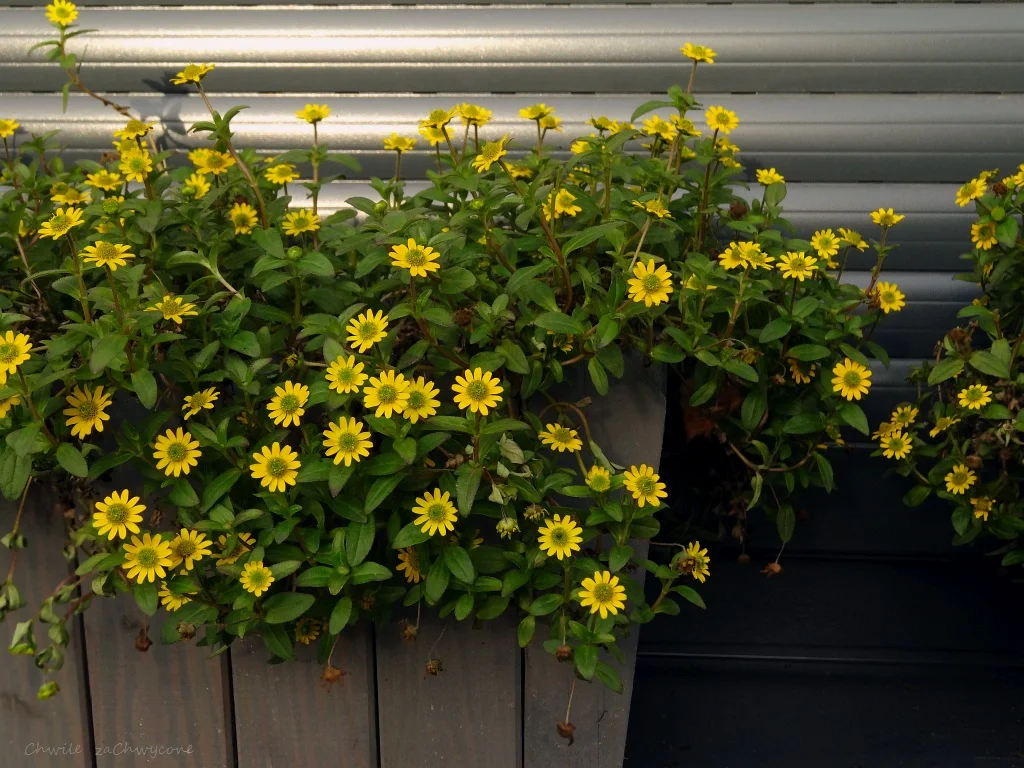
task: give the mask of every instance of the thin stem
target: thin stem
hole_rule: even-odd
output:
[[[643,245],[644,241],[652,220],[650,216],[648,216],[640,232],[640,237],[629,266],[628,271],[632,272]]]
[[[11,534],[12,539],[17,535],[30,488],[34,478],[30,475],[26,483],[17,511]],[[16,548],[11,550],[11,558],[8,572],[5,583],[9,584],[12,581],[16,565],[18,552],[19,550]]]
[[[312,212],[315,217],[318,211],[319,183],[319,175],[320,161],[319,146],[318,123],[313,121],[313,129],[314,137],[312,157],[313,174],[312,205]],[[313,233],[313,240],[314,250],[318,249],[318,234],[315,230]],[[396,170],[396,179],[397,177],[397,168]]]
[[[109,266],[105,266],[106,274],[111,290],[113,306],[121,329],[127,336],[127,331],[124,318],[112,272]],[[130,338],[126,340],[125,349],[129,372],[132,373],[136,370],[131,347],[131,342]]]
[[[53,446],[57,446],[59,442],[49,429],[46,423],[42,418],[32,400],[28,384],[23,372],[19,369],[18,373],[22,387],[22,392],[25,397],[27,405],[33,417],[41,426],[42,431],[49,440]]]
[[[82,273],[82,269],[77,250],[74,240],[69,232],[66,236],[71,247],[73,268],[77,281],[80,294],[80,302],[83,312],[84,320],[89,323],[93,322],[90,308],[88,303],[87,292]]]
[[[538,160],[540,159],[542,152],[542,143],[543,135],[540,123],[540,119],[536,119],[537,131],[537,152]]]

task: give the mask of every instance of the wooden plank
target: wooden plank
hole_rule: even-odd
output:
[[[234,764],[233,740],[226,714],[230,707],[227,661],[224,657],[208,659],[208,650],[181,643],[169,647],[159,644],[160,630],[168,615],[161,610],[150,620],[149,635],[154,644],[145,654],[136,649],[136,639],[146,619],[129,594],[113,598],[96,598],[85,617],[85,628],[97,768],[135,766],[169,765],[202,768]]]
[[[415,768],[521,768],[521,655],[516,641],[515,622],[509,615],[483,624],[479,630],[451,618],[442,621],[425,613],[416,643],[403,642],[395,625],[377,631],[377,676],[381,766]],[[425,665],[430,657],[442,660],[443,670],[436,677],[425,673]]]
[[[320,680],[322,668],[316,661],[316,647],[300,648],[297,661],[273,665],[265,664],[270,655],[258,638],[247,638],[234,644],[231,650],[235,727],[239,766],[251,767],[339,765],[345,768],[377,768],[377,751],[372,634],[368,627],[360,627],[337,642],[331,664],[345,672],[339,680],[328,685]]]
[[[576,728],[572,747],[557,733],[556,724],[565,718],[568,695],[573,675],[569,665],[560,665],[542,649],[541,640],[547,636],[542,630],[525,654],[524,697],[524,768],[552,768],[556,766],[595,768],[620,768],[623,761],[639,629],[635,628],[619,645],[627,660],[622,666],[609,657],[605,659],[618,669],[624,686],[623,695],[611,692],[596,682],[590,684],[578,681],[573,696],[570,720]],[[645,463],[659,466],[666,409],[666,370],[660,366],[644,367],[638,357],[629,356],[623,378],[611,381],[608,394],[602,397],[593,392],[588,382],[577,382],[577,392],[593,395],[594,401],[586,410],[594,439],[613,463],[624,465]],[[647,545],[635,543],[636,557],[646,557]],[[643,571],[634,575],[643,581]]]
[[[5,765],[91,766],[92,750],[85,691],[80,619],[73,620],[68,627],[71,637],[63,669],[54,677],[62,691],[46,701],[38,701],[35,694],[45,678],[34,666],[30,658],[10,655],[7,650],[14,623],[28,619],[41,602],[71,571],[61,553],[64,542],[64,526],[60,511],[55,507],[55,494],[40,483],[30,492],[19,530],[26,536],[28,548],[19,552],[14,582],[28,606],[7,616],[0,637],[0,747]],[[12,528],[18,504],[5,502],[0,507],[0,529],[4,534]],[[0,547],[0,576],[6,577],[10,562],[10,551]],[[44,629],[36,634],[40,650],[48,642]]]

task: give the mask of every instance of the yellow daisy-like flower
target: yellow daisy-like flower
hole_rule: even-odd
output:
[[[487,142],[482,146],[478,153],[471,162],[472,167],[478,172],[482,173],[490,170],[491,166],[507,154],[507,145],[510,138],[506,135],[499,140]]]
[[[365,425],[360,421],[342,416],[337,423],[331,422],[323,433],[327,457],[333,457],[334,464],[339,465],[344,462],[346,467],[351,465],[353,461],[358,462],[364,457],[369,456],[369,450],[372,446],[371,433],[365,430]]]
[[[282,447],[279,442],[275,442],[269,447],[264,446],[260,451],[253,454],[254,463],[250,465],[251,474],[254,479],[260,480],[260,484],[271,492],[284,492],[288,485],[295,485],[298,472],[301,466],[297,453],[289,446]]]
[[[605,116],[601,116],[595,117],[593,116],[586,122],[599,131],[603,132],[611,129],[614,121]]]
[[[185,421],[198,414],[205,409],[213,410],[214,406],[214,402],[219,398],[219,391],[214,386],[184,397],[182,408]]]
[[[489,372],[484,372],[480,367],[473,370],[467,369],[464,374],[456,377],[456,383],[451,387],[455,393],[454,402],[461,409],[469,409],[473,412],[486,416],[489,410],[496,408],[501,399],[500,395],[503,391],[500,381]]]
[[[458,111],[458,106],[447,109],[439,108],[432,110],[426,118],[420,121],[420,125],[426,127],[431,127],[440,130],[445,128],[454,118]]]
[[[611,474],[606,468],[595,465],[590,469],[585,478],[586,485],[595,493],[603,493],[609,490],[611,483]]]
[[[784,278],[791,278],[803,282],[806,278],[811,277],[818,267],[815,261],[807,256],[804,252],[789,252],[781,257],[777,266]]]
[[[419,583],[424,577],[417,552],[413,547],[400,549],[398,556],[399,563],[397,567],[397,571],[403,571],[406,579],[408,583]]]
[[[13,395],[9,397],[0,399],[0,420],[6,417],[13,407],[21,403],[21,398],[17,395]]]
[[[402,374],[392,370],[386,370],[377,377],[370,377],[368,385],[363,389],[364,399],[364,408],[376,408],[375,416],[380,417],[391,418],[394,413],[400,414],[407,408],[409,383]]]
[[[92,202],[91,194],[87,191],[84,192],[78,189],[62,183],[54,186],[61,186],[60,191],[55,193],[51,192],[51,201],[55,203],[68,206],[72,206],[88,204]]]
[[[418,129],[418,133],[432,146],[436,146],[440,144],[445,143],[451,139],[452,135],[450,131],[446,128],[440,128],[428,125],[423,125]]]
[[[21,333],[16,334],[12,331],[7,331],[5,335],[0,333],[0,385],[6,384],[8,377],[16,373],[19,366],[29,359],[32,348],[29,336]]]
[[[633,201],[632,205],[643,210],[647,213],[660,219],[665,218],[673,218],[668,210],[659,199],[644,201]]]
[[[637,503],[638,508],[647,505],[657,506],[661,504],[661,499],[667,498],[666,486],[661,481],[654,468],[642,463],[639,467],[631,466],[623,475],[624,485]]]
[[[325,377],[329,384],[329,388],[341,394],[346,394],[354,392],[358,392],[368,377],[364,371],[364,364],[350,355],[347,360],[343,357],[339,357],[329,364]]]
[[[914,424],[919,413],[919,409],[908,404],[898,406],[891,416],[891,422],[899,428],[904,429]]]
[[[271,399],[267,406],[271,418],[276,425],[286,427],[299,425],[301,416],[305,413],[304,406],[309,396],[309,388],[302,384],[297,384],[289,381],[275,388],[275,395]]]
[[[625,588],[619,584],[619,576],[614,576],[608,571],[597,571],[592,578],[585,578],[582,582],[582,588],[579,593],[581,607],[589,607],[591,614],[599,613],[601,618],[605,619],[609,615],[614,615],[625,608]]]
[[[705,113],[705,121],[710,128],[718,131],[722,134],[727,135],[737,128],[739,124],[739,119],[735,113],[721,106],[710,106]]]
[[[555,514],[553,519],[545,520],[544,526],[539,529],[538,544],[541,551],[560,560],[570,556],[576,551],[580,550],[582,528],[578,526],[571,517]]]
[[[912,445],[912,439],[910,435],[903,433],[900,429],[895,429],[880,437],[880,446],[883,451],[884,457],[889,458],[902,459],[909,455]]]
[[[810,240],[811,247],[815,250],[819,257],[827,259],[838,254],[839,248],[839,240],[830,228],[825,230],[819,230],[814,233]]]
[[[217,539],[217,544],[221,551],[221,553],[216,562],[217,566],[229,565],[233,564],[238,560],[240,556],[252,550],[256,544],[256,540],[251,534],[244,532],[239,532],[230,550],[226,549],[228,538],[226,535],[222,535]]]
[[[320,218],[310,210],[303,209],[291,212],[285,215],[282,228],[286,235],[297,236],[305,232],[314,232],[320,229]]]
[[[756,172],[756,178],[759,183],[765,186],[775,183],[784,183],[785,180],[783,175],[777,172],[775,168],[774,167],[767,169],[758,169]]]
[[[561,189],[556,192],[552,191],[543,205],[542,204],[543,214],[546,219],[559,218],[563,215],[574,217],[583,210],[580,206],[574,205],[576,197],[566,189]]]
[[[752,242],[742,242],[738,244],[741,258],[742,257],[746,264],[755,269],[760,268],[768,270],[772,269],[772,264],[775,260],[774,257],[770,256],[763,252],[760,244]]]
[[[897,312],[905,307],[905,295],[899,290],[897,284],[882,281],[878,283],[875,289],[875,294],[879,306],[886,315],[892,312]]]
[[[963,493],[976,482],[976,474],[964,464],[957,464],[953,468],[944,478],[947,491],[955,495],[965,494]]]
[[[960,406],[971,410],[976,410],[980,409],[992,401],[992,397],[991,392],[986,385],[978,384],[973,384],[960,391],[958,395],[958,399]]]
[[[53,0],[52,4],[47,5],[45,9],[47,20],[56,27],[60,28],[64,28],[74,23],[77,18],[78,13],[76,5],[68,0]]]
[[[960,187],[955,196],[955,201],[959,207],[963,207],[967,205],[973,200],[981,198],[985,193],[987,189],[987,185],[984,179],[975,177]]]
[[[310,124],[315,124],[329,117],[331,113],[331,109],[326,105],[310,104],[306,104],[303,108],[294,114],[297,118],[305,121]]]
[[[258,597],[267,592],[270,586],[275,580],[270,568],[265,566],[262,560],[248,562],[244,565],[242,573],[239,578],[240,583],[246,591],[253,594]]]
[[[388,317],[381,310],[375,314],[372,309],[360,314],[350,321],[346,329],[349,334],[347,341],[361,353],[364,352],[376,343],[385,338],[388,325]]]
[[[550,107],[543,103],[539,103],[534,105],[519,109],[519,117],[531,120],[540,120],[554,113],[554,108]]]
[[[116,538],[126,539],[129,532],[136,534],[140,533],[139,524],[142,520],[142,512],[146,511],[146,506],[140,503],[140,497],[129,497],[129,490],[109,494],[102,502],[96,502],[92,520],[98,534],[112,540]]]
[[[677,128],[671,123],[665,120],[658,115],[653,115],[643,121],[642,132],[647,135],[657,137],[669,143],[677,136],[678,132]]]
[[[687,42],[680,48],[680,52],[686,57],[696,62],[713,64],[717,54],[714,50],[709,47],[701,45],[697,45]]]
[[[298,620],[296,624],[295,635],[296,641],[305,645],[309,645],[319,637],[321,630],[321,623],[314,619],[303,617]]]
[[[719,263],[726,269],[733,269],[747,266],[747,262],[743,255],[744,251],[737,242],[732,242],[718,257]]]
[[[424,245],[418,245],[414,238],[409,238],[406,245],[400,244],[393,246],[389,254],[392,260],[392,266],[409,270],[411,277],[427,277],[428,273],[440,269],[438,261],[440,254],[431,247]]]
[[[458,106],[459,117],[464,125],[471,126],[482,127],[491,121],[493,116],[492,111],[480,106],[467,103],[464,103]]]
[[[18,122],[12,119],[0,119],[0,139],[6,139],[13,135],[20,126]]]
[[[896,425],[895,425],[890,422],[881,422],[876,431],[871,435],[872,439],[880,439],[886,437],[894,431],[900,428]]]
[[[523,178],[528,179],[532,177],[534,172],[532,169],[522,164],[510,163],[507,166],[509,176],[513,179],[518,179]]]
[[[960,423],[960,419],[951,417],[940,417],[937,421],[934,427],[929,432],[930,437],[934,438],[954,425]]]
[[[893,208],[880,208],[870,213],[872,222],[884,228],[888,228],[896,225],[905,219],[905,215],[895,214]]]
[[[157,469],[162,471],[168,476],[178,477],[182,474],[188,475],[191,468],[198,465],[198,459],[201,455],[198,441],[193,440],[191,434],[179,427],[176,431],[168,429],[165,434],[157,437],[154,443],[154,451],[153,458],[157,460]]]
[[[971,224],[971,235],[972,243],[980,250],[986,251],[991,249],[998,241],[996,234],[996,222],[992,221],[980,221]]]
[[[183,527],[175,538],[170,543],[172,553],[171,558],[171,567],[181,566],[184,571],[191,571],[197,562],[203,558],[211,555],[212,544],[202,532],[189,530]]]
[[[102,432],[104,428],[103,422],[111,418],[106,412],[112,400],[112,395],[103,393],[105,388],[101,385],[92,390],[85,384],[82,388],[75,386],[71,395],[67,396],[66,402],[69,407],[63,410],[63,414],[67,416],[66,424],[71,430],[71,435],[83,439],[93,431]]]
[[[540,127],[546,131],[549,130],[553,130],[558,132],[562,132],[561,118],[552,115],[548,115],[541,118],[539,122]]]
[[[415,524],[421,526],[421,531],[432,536],[438,533],[444,534],[454,530],[454,523],[457,518],[457,511],[450,499],[450,493],[436,489],[416,499],[416,505],[412,510],[413,514],[418,516],[413,520]]]
[[[567,452],[574,453],[582,449],[582,442],[576,430],[554,423],[548,423],[544,431],[540,432],[538,436],[542,443],[551,447],[558,452]]]
[[[114,173],[105,169],[87,175],[85,183],[89,186],[106,191],[112,191],[119,188],[122,182],[122,178],[120,174]]]
[[[228,216],[234,228],[235,235],[250,234],[258,221],[257,212],[249,203],[235,203],[230,210]]]
[[[407,137],[403,137],[396,133],[392,133],[390,137],[386,137],[383,141],[383,148],[386,150],[395,151],[399,153],[411,151],[415,148],[416,142],[416,138]]]
[[[701,547],[699,541],[695,541],[688,544],[686,549],[686,553],[680,564],[683,573],[690,575],[698,581],[704,583],[706,579],[710,574],[709,565],[710,559],[707,549]]]
[[[277,185],[283,185],[301,178],[294,165],[285,163],[268,167],[264,174],[265,178],[271,183]]]
[[[183,197],[189,197],[196,200],[202,199],[210,190],[211,186],[202,172],[193,172],[185,181],[181,189],[181,193]]]
[[[129,120],[124,128],[114,132],[114,136],[123,141],[133,140],[147,135],[157,123],[147,123],[137,119],[133,118]]]
[[[81,209],[70,207],[66,208],[58,208],[47,221],[40,226],[39,233],[42,237],[50,237],[55,240],[61,238],[73,228],[83,224],[82,218],[83,214]]]
[[[838,393],[848,400],[860,400],[862,396],[866,395],[871,385],[870,378],[872,373],[868,368],[846,357],[843,362],[836,364],[833,370],[834,377],[832,380],[834,392]]]
[[[838,230],[841,244],[855,247],[860,251],[865,251],[869,247],[868,243],[864,241],[863,237],[856,231],[840,227]]]
[[[172,321],[179,325],[183,323],[183,317],[199,315],[195,308],[197,306],[190,302],[185,302],[182,298],[166,294],[161,301],[151,306],[146,308],[146,311],[158,311],[162,313],[163,319]]]
[[[206,150],[205,152],[196,155],[196,162],[197,170],[204,174],[210,174],[214,176],[219,176],[228,172],[231,167],[235,165],[235,160],[230,153],[211,150]]]
[[[177,85],[183,85],[191,82],[197,84],[210,72],[216,67],[212,64],[189,64],[170,81]]]
[[[440,401],[435,398],[441,393],[433,384],[421,376],[414,380],[410,380],[406,392],[408,398],[402,413],[403,417],[414,423],[422,419],[426,419],[436,414]]]
[[[119,169],[127,181],[132,181],[144,183],[153,169],[152,157],[146,151],[139,149],[134,149],[120,154]]]
[[[791,376],[796,384],[809,384],[816,374],[817,368],[815,364],[797,360],[794,358],[788,358],[788,364]]]
[[[988,520],[990,513],[995,502],[994,499],[987,497],[976,497],[971,500],[974,517],[986,521]]]
[[[153,582],[157,577],[162,578],[166,577],[167,568],[171,567],[171,548],[169,543],[162,540],[159,534],[155,535],[144,533],[141,539],[133,535],[131,544],[124,543],[123,547],[125,554],[125,566],[128,579],[134,579],[140,584],[146,581]]]
[[[656,267],[653,259],[649,259],[646,264],[641,261],[633,269],[633,277],[628,280],[630,298],[637,303],[643,302],[647,307],[660,304],[668,301],[673,289],[670,273],[665,265],[661,264]]]
[[[168,585],[164,582],[159,589],[160,604],[170,613],[174,613],[184,605],[191,602],[191,598],[186,594],[177,594],[171,591]]]
[[[109,267],[111,271],[116,271],[118,267],[127,266],[127,260],[135,258],[128,245],[111,243],[106,241],[98,241],[93,244],[83,248],[83,260],[87,263],[92,263],[99,267]]]

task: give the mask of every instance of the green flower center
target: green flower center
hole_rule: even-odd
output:
[[[350,385],[354,379],[354,373],[353,369],[347,367],[343,367],[338,369],[336,376],[338,382],[345,385]]]
[[[338,446],[342,451],[349,452],[356,450],[358,443],[357,435],[351,432],[347,432],[340,435],[338,439]]]
[[[236,226],[241,227],[247,226],[249,222],[249,214],[244,211],[239,211],[234,214],[232,221]]]
[[[656,487],[655,481],[650,476],[645,476],[638,479],[636,485],[637,490],[643,495],[646,496],[652,495],[655,491]]]
[[[146,158],[137,156],[129,159],[129,168],[136,173],[145,172],[147,163]]]
[[[79,418],[87,420],[93,419],[97,416],[98,408],[95,401],[88,400],[80,403],[77,409]]]
[[[248,580],[251,587],[260,588],[266,585],[266,573],[261,569],[259,570],[253,570],[248,572]]]
[[[589,484],[591,488],[598,491],[606,490],[609,485],[608,479],[602,475],[595,475],[591,477]]]
[[[188,404],[190,408],[198,410],[204,408],[208,403],[208,396],[204,393],[197,393],[189,398]]]
[[[976,402],[982,399],[983,395],[980,389],[972,387],[967,390],[966,395],[966,399],[970,402]]]
[[[127,519],[129,514],[128,507],[123,504],[112,504],[108,506],[106,513],[106,517],[109,522],[116,525],[123,523]]]
[[[64,182],[59,182],[51,187],[51,195],[55,196],[62,195],[66,194],[70,187]]]
[[[104,200],[103,207],[104,213],[111,215],[119,211],[120,201],[112,199]],[[112,178],[109,182],[115,183]]]
[[[417,410],[421,408],[425,405],[425,398],[422,392],[418,391],[414,391],[409,394],[408,405],[411,409]]]
[[[113,244],[101,241],[96,244],[95,255],[97,259],[104,260],[112,259],[118,257],[118,252],[116,248]]]
[[[288,414],[293,414],[299,407],[299,398],[292,394],[288,394],[280,399],[279,406],[280,410],[281,410]]]
[[[182,74],[186,79],[198,77],[200,71],[198,65],[190,64],[183,70]]]
[[[447,511],[444,505],[439,503],[435,503],[428,506],[427,513],[428,519],[434,522],[444,522],[447,516]]]
[[[562,547],[566,545],[569,539],[567,528],[559,526],[552,529],[550,537],[553,544]]]
[[[378,332],[377,324],[371,321],[368,321],[361,324],[358,331],[361,338],[369,340],[376,336]]]
[[[661,280],[656,274],[648,274],[643,281],[643,287],[648,292],[658,291],[661,287]]]
[[[65,230],[70,226],[70,222],[67,216],[63,214],[57,214],[52,216],[49,222],[51,228],[55,230]]]
[[[611,601],[614,596],[614,588],[608,583],[601,582],[601,583],[596,584],[592,591],[593,596],[595,601],[599,603],[606,603]]]
[[[553,431],[552,436],[555,441],[561,443],[568,443],[571,439],[571,433],[569,429],[565,427],[558,427]]]
[[[858,387],[861,383],[861,377],[860,373],[854,370],[849,370],[844,374],[843,379],[844,383],[849,387]]]
[[[159,557],[155,547],[144,547],[139,549],[136,555],[136,562],[144,568],[153,568],[159,563]]]
[[[222,168],[225,164],[225,158],[219,154],[212,154],[207,157],[205,165],[209,168],[216,169]]]
[[[466,394],[471,400],[480,401],[488,397],[490,391],[488,385],[483,380],[474,380],[467,385],[466,390]]]
[[[177,554],[184,559],[194,556],[197,550],[195,543],[190,539],[182,539],[177,548]]]
[[[968,477],[966,472],[962,470],[955,470],[953,473],[952,481],[954,485],[961,485],[966,482]]]
[[[286,463],[283,459],[276,457],[269,460],[266,465],[268,474],[274,477],[279,477],[283,475],[287,468]]]
[[[418,248],[415,248],[408,251],[406,255],[406,260],[409,265],[415,267],[423,266],[428,261],[423,250]]]
[[[184,443],[176,442],[167,446],[166,453],[169,459],[174,462],[180,462],[185,460],[187,456],[187,449]]]
[[[388,385],[382,385],[377,391],[378,400],[383,404],[393,404],[397,399],[398,393],[395,387]]]
[[[880,294],[881,301],[885,303],[895,303],[895,296],[893,292],[888,290],[884,291]]]
[[[128,123],[125,130],[132,133],[139,134],[145,134],[148,130],[148,126],[139,120],[131,119]]]

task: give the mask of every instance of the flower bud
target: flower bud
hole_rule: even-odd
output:
[[[1006,213],[1005,209],[1001,206],[995,206],[990,211],[990,215],[993,221],[1000,222],[1005,219]]]
[[[376,216],[382,216],[389,210],[389,205],[387,201],[381,200],[374,204],[373,209],[373,214]]]
[[[519,532],[519,527],[517,521],[511,518],[503,517],[496,525],[496,530],[502,538],[511,538],[513,534]]]
[[[196,625],[190,622],[179,622],[176,628],[180,639],[185,640],[190,640],[194,638],[196,634]]]
[[[301,247],[292,245],[294,246],[289,247],[286,253],[287,257],[292,260],[297,260],[303,255],[303,251]]]

